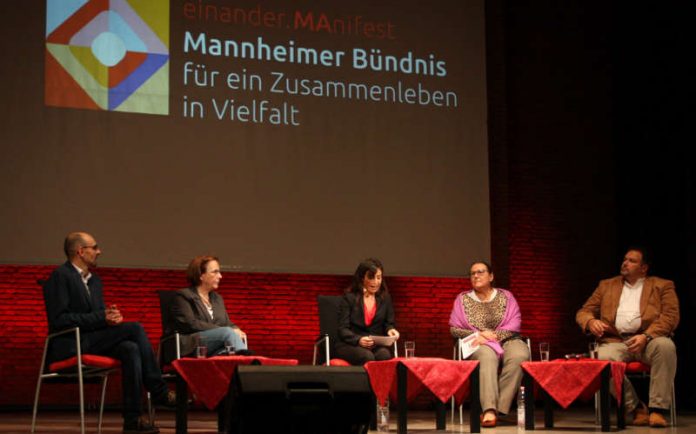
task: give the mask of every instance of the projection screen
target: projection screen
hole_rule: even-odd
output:
[[[102,0],[29,0],[0,2],[4,84],[0,136],[3,153],[0,165],[2,264],[54,264],[63,261],[62,240],[66,233],[79,229],[93,233],[103,251],[99,265],[148,268],[183,267],[195,254],[218,254],[226,270],[350,274],[361,258],[380,257],[389,275],[461,275],[473,259],[490,257],[489,184],[486,121],[484,6],[482,0],[424,2],[415,0],[360,1]]]

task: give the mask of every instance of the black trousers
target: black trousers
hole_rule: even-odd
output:
[[[93,331],[81,332],[81,349],[83,353],[102,355],[115,358],[121,361],[123,401],[123,418],[125,423],[134,423],[142,413],[142,391],[144,386],[155,398],[167,393],[167,387],[161,376],[161,372],[158,365],[150,342],[141,324],[134,322],[125,322],[120,324]],[[59,347],[54,346],[52,350],[55,360],[75,356],[74,348]]]
[[[352,365],[360,366],[370,361],[388,360],[393,357],[390,348],[382,346],[375,346],[371,349],[365,348],[358,345],[356,346],[350,345],[343,342],[337,342],[335,348],[335,357],[343,359],[347,361]]]

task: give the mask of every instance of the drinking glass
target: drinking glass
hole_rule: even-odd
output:
[[[387,397],[385,405],[381,405],[377,401],[377,432],[389,432],[389,401]]]
[[[205,343],[205,339],[200,336],[196,335],[195,340],[196,345],[196,349],[195,354],[197,358],[206,358],[207,356],[207,347]]]
[[[590,358],[594,359],[598,359],[598,343],[596,342],[590,342],[589,345],[589,352]]]
[[[206,358],[207,356],[207,347],[204,345],[198,345],[196,349],[196,357],[199,358]]]
[[[545,362],[549,361],[549,357],[550,349],[549,343],[545,342],[541,342],[539,345],[540,357],[541,362]]]
[[[415,341],[407,341],[404,343],[405,355],[406,358],[410,358],[415,357]]]

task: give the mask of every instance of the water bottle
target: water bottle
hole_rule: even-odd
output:
[[[525,390],[524,386],[520,386],[517,398],[517,423],[518,431],[525,431]]]
[[[377,432],[389,432],[389,400],[387,399],[384,406],[377,402]]]

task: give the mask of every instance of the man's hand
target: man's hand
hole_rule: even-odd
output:
[[[643,334],[637,334],[623,342],[627,345],[628,352],[639,354],[643,351],[647,344],[647,337]]]
[[[110,305],[105,311],[105,317],[107,324],[111,326],[120,324],[124,320],[120,312],[115,304]]]
[[[605,331],[607,331],[610,327],[609,325],[602,321],[598,319],[593,319],[589,321],[588,326],[587,327],[590,333],[597,337],[602,337]]]
[[[395,329],[391,329],[387,332],[388,336],[394,337],[398,340],[400,336],[400,333]]]
[[[362,336],[359,341],[359,345],[365,348],[370,348],[374,347],[375,343],[374,343],[373,339],[367,336]]]

